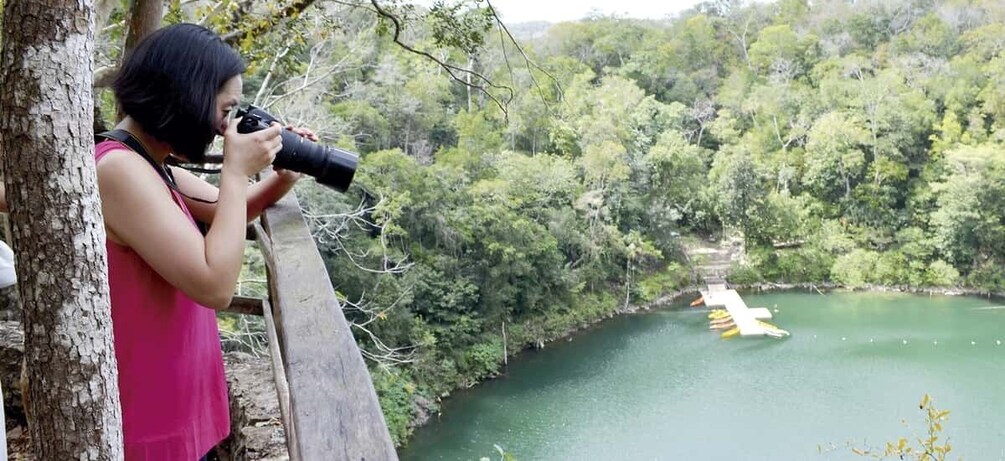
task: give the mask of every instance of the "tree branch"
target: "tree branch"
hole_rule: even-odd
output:
[[[266,21],[256,22],[251,28],[243,30],[239,29],[223,35],[223,40],[228,44],[233,46],[238,44],[248,36],[258,36],[265,33],[284,20],[296,17],[315,2],[315,0],[295,0],[280,11],[274,16]]]
[[[510,87],[495,84],[489,79],[476,71],[455,66],[444,61],[423,50],[419,50],[403,42],[400,37],[403,27],[399,18],[382,8],[377,0],[370,1],[379,15],[392,23],[394,28],[392,39],[400,47],[414,54],[422,56],[434,62],[447,72],[452,79],[462,84],[476,89],[491,99],[504,114],[504,118],[508,118],[508,105],[514,97],[514,90]],[[457,74],[462,73],[475,77],[490,87],[506,91],[508,95],[504,102],[491,93],[485,86],[468,82]]]
[[[117,76],[119,70],[118,66],[106,66],[96,70],[93,79],[93,88],[107,88],[111,86]]]
[[[222,0],[218,0],[216,3],[203,18],[199,20],[197,24],[201,26],[205,26],[211,18],[223,10],[226,5],[226,2]]]
[[[564,100],[564,91],[558,79],[554,77],[551,73],[541,67],[531,60],[523,48],[502,21],[490,0],[485,1],[494,19],[501,34],[504,33],[519,52],[528,68],[528,73],[539,95],[544,103],[546,108],[550,110],[550,106],[544,93],[536,77],[533,72],[533,69],[537,69],[546,75],[555,84],[558,91],[558,101]],[[505,51],[505,43],[500,36],[504,57],[509,68],[509,61]]]
[[[356,268],[364,272],[382,274],[400,274],[409,270],[415,264],[407,262],[407,255],[395,261],[388,254],[388,244],[385,230],[391,221],[385,221],[382,225],[378,226],[368,218],[383,202],[382,197],[375,206],[365,207],[362,202],[351,212],[326,215],[318,215],[304,209],[304,215],[310,222],[319,243],[324,244],[332,244],[334,250],[343,253]],[[362,230],[369,231],[373,229],[379,229],[379,241],[381,248],[381,267],[376,269],[363,266],[358,260],[371,256],[369,251],[355,253],[345,246],[344,240],[345,234],[351,224]]]
[[[378,312],[374,309],[367,308],[363,301],[363,296],[358,302],[354,303],[345,298],[341,298],[345,310],[355,310],[368,315],[367,321],[362,323],[350,322],[350,326],[365,333],[375,347],[377,352],[370,352],[361,346],[360,351],[363,356],[381,365],[386,366],[410,363],[414,361],[414,356],[418,346],[410,345],[399,347],[390,347],[366,326],[376,320],[386,318],[386,313],[392,309],[405,296],[406,292],[401,295],[392,305]]]
[[[264,79],[253,101],[253,105],[260,106],[260,102],[271,81],[278,63],[289,51],[291,47],[286,46],[280,53],[276,55],[272,61]]]

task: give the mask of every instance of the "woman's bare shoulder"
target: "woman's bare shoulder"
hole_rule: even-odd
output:
[[[96,164],[99,186],[106,184],[118,184],[136,187],[148,186],[152,190],[158,190],[166,187],[150,163],[143,159],[139,154],[123,148],[114,148],[106,153]]]

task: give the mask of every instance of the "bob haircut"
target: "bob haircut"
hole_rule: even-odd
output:
[[[126,59],[112,86],[121,111],[137,121],[148,134],[172,147],[174,154],[194,163],[201,162],[216,133],[216,96],[228,80],[243,73],[246,68],[238,53],[222,41],[220,37],[206,28],[192,24],[176,24],[158,30],[143,40]]]

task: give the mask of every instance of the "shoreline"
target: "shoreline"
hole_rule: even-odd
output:
[[[873,285],[865,285],[860,287],[852,288],[837,284],[829,283],[797,283],[793,284],[765,282],[756,284],[744,285],[738,285],[734,288],[741,291],[748,290],[758,292],[773,291],[804,290],[821,292],[821,290],[832,291],[861,292],[899,293],[923,295],[958,296],[971,296],[987,298],[1005,298],[1005,293],[1001,293],[972,288],[960,287],[924,287]]]
[[[738,291],[761,292],[784,291],[814,291],[822,295],[835,291],[851,292],[898,293],[919,295],[960,296],[972,296],[990,299],[995,298],[1005,298],[1005,294],[971,288],[957,287],[922,287],[867,285],[855,288],[849,288],[842,285],[830,283],[788,283],[762,282],[761,283],[730,286]],[[563,340],[569,340],[574,336],[598,326],[605,321],[618,316],[635,314],[669,307],[682,296],[699,293],[702,287],[694,284],[660,296],[649,302],[618,307],[592,320],[575,325],[555,336],[513,351],[508,357],[516,357],[527,352],[541,350],[548,344]],[[410,424],[412,431],[426,425],[432,418],[427,409],[417,404],[415,414]],[[501,369],[499,374],[479,380],[472,386],[455,388],[453,392],[472,389],[491,379],[496,379],[503,374]],[[403,449],[407,443],[397,447]],[[409,442],[414,433],[409,435]]]

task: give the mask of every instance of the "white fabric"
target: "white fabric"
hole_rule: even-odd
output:
[[[13,252],[7,244],[0,240],[0,289],[15,285],[17,280],[14,265],[14,256]]]
[[[4,241],[0,241],[0,288],[6,288],[16,283],[16,277],[14,267],[14,254]],[[4,436],[0,438],[0,459],[8,459],[6,436],[4,432]],[[0,421],[5,421],[5,417],[2,404],[0,404]],[[0,399],[2,399],[2,389],[0,389]]]

